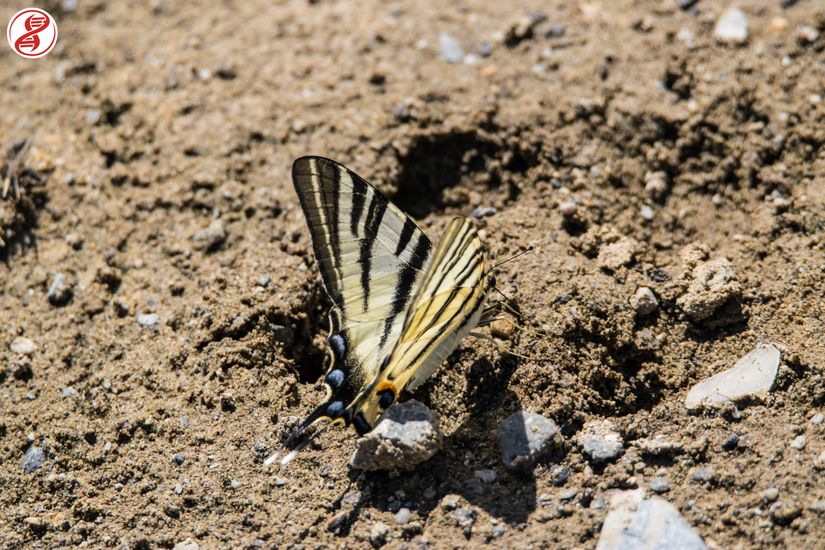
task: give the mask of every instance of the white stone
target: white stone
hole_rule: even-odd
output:
[[[768,392],[774,383],[780,361],[780,351],[774,346],[770,344],[763,344],[738,360],[732,368],[721,372],[695,385],[688,393],[684,404],[690,411],[703,407],[720,407],[730,401],[734,402],[745,398]]]
[[[746,15],[740,10],[735,8],[731,8],[724,12],[717,22],[714,31],[714,37],[719,41],[732,44],[742,44],[746,42],[748,38],[748,23]]]
[[[610,502],[610,510],[604,520],[596,550],[652,550],[657,549],[706,550],[707,548],[702,539],[684,519],[676,508],[664,500],[656,497],[643,500],[643,490],[621,492],[613,496]]]
[[[33,353],[37,348],[35,342],[28,338],[24,337],[16,337],[12,342],[10,346],[10,350],[14,353],[25,355],[29,355]]]

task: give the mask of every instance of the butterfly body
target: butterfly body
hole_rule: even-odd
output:
[[[330,365],[324,378],[327,389],[326,399],[302,422],[293,439],[299,439],[312,426],[322,421],[354,427],[359,434],[370,432],[381,413],[395,401],[403,390],[412,390],[426,380],[479,322],[485,298],[494,281],[487,271],[481,243],[471,219],[454,218],[437,248],[413,221],[364,180],[342,165],[321,157],[301,157],[293,163],[293,182],[309,225],[315,255],[326,290],[333,304],[330,313],[330,332],[327,340]]]

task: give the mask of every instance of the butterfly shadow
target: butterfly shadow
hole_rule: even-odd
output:
[[[518,365],[517,358],[509,356],[494,363],[486,358],[475,359],[466,373],[467,385],[462,399],[458,397],[450,406],[460,406],[462,400],[467,409],[466,419],[452,430],[442,421],[442,426],[447,433],[442,450],[411,472],[396,473],[378,472],[350,473],[360,492],[359,509],[372,507],[393,512],[404,506],[424,518],[436,512],[446,514],[459,526],[465,527],[465,533],[491,531],[494,525],[480,523],[467,530],[468,518],[475,522],[476,508],[481,508],[497,521],[514,525],[523,524],[536,507],[536,482],[532,473],[511,471],[504,467],[496,440],[496,430],[502,419],[521,408],[518,398],[508,387],[508,382]],[[445,409],[431,404],[438,382],[435,378],[415,392],[415,397],[435,410]],[[443,500],[448,494],[460,497],[455,505]]]

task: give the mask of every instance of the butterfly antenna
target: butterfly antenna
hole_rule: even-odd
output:
[[[517,258],[525,254],[534,250],[535,248],[532,243],[525,248],[520,251],[514,255],[493,265],[488,271],[492,271],[500,266]]]

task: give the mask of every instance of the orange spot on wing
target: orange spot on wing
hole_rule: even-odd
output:
[[[392,391],[395,395],[399,394],[395,386],[392,382],[386,381],[381,381],[377,386],[375,392],[378,393],[388,389]]]

